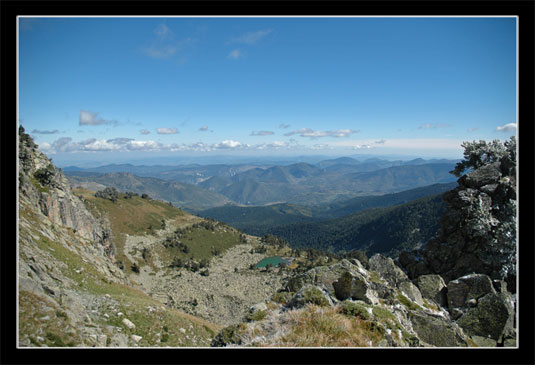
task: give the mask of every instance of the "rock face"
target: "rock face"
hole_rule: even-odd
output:
[[[440,274],[446,282],[474,272],[487,275],[493,280],[506,280],[509,292],[516,292],[516,181],[516,143],[514,140],[507,145],[507,151],[492,145],[504,155],[500,161],[490,162],[474,169],[458,179],[459,187],[443,195],[447,205],[436,239],[430,240],[424,249],[400,254],[398,261],[412,279],[425,274]]]
[[[20,202],[39,210],[54,224],[72,228],[78,235],[93,241],[100,253],[112,258],[115,254],[115,249],[111,240],[111,231],[105,222],[97,220],[85,207],[83,203],[71,190],[69,182],[60,169],[55,168],[47,157],[41,152],[37,148],[30,137],[26,135],[22,128],[19,132],[19,196]]]

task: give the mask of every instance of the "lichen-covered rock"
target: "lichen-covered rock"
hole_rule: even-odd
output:
[[[404,294],[414,302],[421,306],[425,305],[424,304],[424,300],[423,299],[420,291],[416,285],[409,281],[405,281],[407,282],[401,282],[398,287]]]
[[[412,327],[422,341],[437,347],[466,347],[467,345],[466,340],[461,331],[453,323],[449,322],[442,318],[432,316],[419,312],[410,311],[409,316],[412,326]]]
[[[300,308],[304,306],[309,303],[321,306],[330,306],[335,305],[329,294],[322,288],[313,285],[307,284],[297,292],[287,306],[289,308]]]
[[[378,273],[390,286],[396,287],[402,282],[410,281],[405,273],[398,267],[390,257],[386,257],[380,254],[376,254],[369,259],[370,269]]]
[[[366,272],[366,271],[357,259],[351,262],[345,258],[339,262],[330,266],[321,266],[313,268],[304,273],[300,274],[289,279],[285,287],[285,290],[291,292],[296,292],[307,284],[315,285],[321,287],[333,295],[334,295],[335,291],[333,284],[334,282],[339,280],[343,273],[348,272],[355,276]]]
[[[493,292],[487,294],[478,300],[477,306],[469,309],[457,320],[458,325],[470,336],[480,336],[492,339],[496,341],[500,341],[504,335],[508,335],[513,332],[514,314],[514,309],[512,300],[510,295],[501,293],[499,294]]]
[[[442,307],[446,306],[447,302],[446,291],[447,291],[445,282],[440,275],[435,275],[432,274],[428,275],[422,275],[416,278],[416,283],[423,297],[433,302]]]
[[[481,274],[469,274],[449,282],[447,286],[448,294],[447,293],[448,307],[451,308],[462,307],[467,306],[469,300],[473,299],[477,300],[481,297],[489,293],[496,293],[491,280],[487,275]]]
[[[498,342],[492,339],[480,336],[474,335],[476,336],[470,336],[470,338],[477,346],[478,347],[496,347]]]

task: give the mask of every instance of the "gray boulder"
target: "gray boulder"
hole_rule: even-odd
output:
[[[369,259],[370,269],[376,272],[390,285],[394,287],[399,287],[397,286],[402,282],[410,281],[405,273],[394,262],[391,258],[384,256],[380,254],[376,254]]]
[[[417,304],[421,306],[425,305],[424,304],[424,300],[423,299],[420,291],[416,285],[409,281],[405,282],[401,282],[399,285],[399,289],[410,299]]]
[[[514,308],[512,299],[510,295],[506,293],[498,293],[492,292],[487,294],[478,300],[477,306],[469,309],[457,320],[457,324],[470,336],[481,336],[486,338],[490,338],[496,341],[501,341],[504,335],[508,336],[514,333]]]
[[[442,307],[447,306],[447,298],[446,293],[447,289],[444,281],[440,275],[435,275],[431,274],[429,275],[423,275],[419,276],[416,280],[416,284],[424,298],[433,302]]]
[[[447,294],[448,306],[450,310],[453,308],[464,307],[468,305],[468,301],[475,299],[476,301],[481,297],[489,293],[496,294],[496,293],[491,280],[487,275],[481,274],[469,274],[449,282],[447,286]]]
[[[467,345],[465,338],[455,324],[449,322],[442,318],[431,316],[424,313],[411,311],[409,316],[413,329],[421,340],[436,347],[466,347]]]
[[[343,273],[348,272],[355,276],[358,275],[363,275],[359,272],[365,272],[365,270],[358,260],[352,260],[352,262],[346,259],[344,259],[339,262],[330,266],[321,266],[313,268],[302,274],[290,278],[286,285],[285,290],[291,292],[297,292],[303,287],[308,284],[315,285],[321,287],[327,291],[333,296],[335,292],[333,285],[334,282],[339,280]]]

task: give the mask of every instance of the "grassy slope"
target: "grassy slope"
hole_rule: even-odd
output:
[[[197,218],[177,208],[157,200],[145,199],[135,196],[129,199],[125,199],[120,197],[116,203],[106,199],[94,197],[94,192],[79,188],[72,190],[75,194],[83,197],[86,207],[96,216],[103,215],[108,218],[112,232],[113,241],[117,249],[117,253],[116,258],[125,264],[125,270],[129,272],[132,262],[130,262],[124,252],[125,235],[148,235],[153,233],[153,231],[162,227],[161,220],[172,220],[178,224],[188,224],[196,220]]]
[[[74,234],[68,229],[56,227],[56,231],[74,238],[68,248],[62,244],[49,239],[40,234],[37,229],[40,225],[39,219],[29,209],[21,209],[20,214],[37,228],[31,234],[40,238],[34,241],[38,249],[51,255],[56,262],[54,266],[59,268],[62,274],[76,283],[76,291],[98,296],[108,295],[112,299],[120,303],[118,310],[137,325],[135,331],[128,329],[110,308],[109,319],[102,316],[95,322],[100,325],[110,325],[121,327],[126,335],[136,334],[143,337],[139,346],[198,346],[202,344],[191,342],[192,334],[203,339],[205,347],[221,327],[171,308],[165,308],[162,304],[141,291],[123,284],[111,282],[90,263],[85,262],[78,253],[79,245]],[[28,335],[34,345],[39,345],[36,339],[36,333],[43,333],[47,346],[73,346],[79,343],[81,334],[72,325],[62,309],[48,299],[22,290],[19,294],[19,319],[21,335]],[[191,328],[188,339],[184,333],[180,332],[178,328]],[[157,343],[158,333],[165,334],[165,342]],[[149,306],[157,309],[150,312],[146,310]]]

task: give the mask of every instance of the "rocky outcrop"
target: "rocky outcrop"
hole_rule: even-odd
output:
[[[479,273],[487,275],[493,280],[505,280],[508,285],[508,290],[513,293],[516,291],[516,161],[514,154],[516,143],[510,145],[501,160],[480,165],[458,179],[459,187],[443,195],[447,205],[436,239],[430,240],[424,249],[411,252],[404,252],[399,255],[399,262],[413,280],[423,274],[440,274],[446,282],[471,273]]]
[[[22,127],[19,131],[19,202],[38,210],[54,224],[71,228],[80,236],[91,240],[102,255],[113,257],[116,252],[111,239],[111,230],[106,223],[95,218],[86,208],[83,202],[72,192],[69,182],[60,169],[53,166],[49,158],[39,151],[33,141],[24,131]]]

